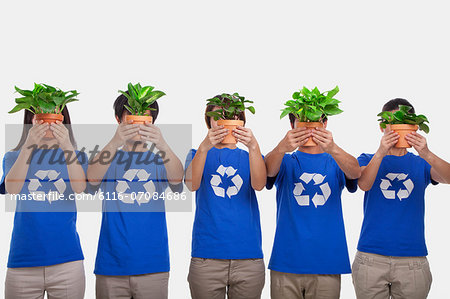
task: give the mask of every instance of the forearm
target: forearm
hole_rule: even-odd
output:
[[[78,159],[74,159],[74,160],[67,164],[68,175],[70,183],[72,190],[76,193],[80,193],[85,191],[86,187],[86,176],[85,172],[80,163]],[[65,160],[69,162],[71,157],[76,157],[76,154],[73,148],[68,150],[64,150]]]
[[[12,194],[18,194],[21,190],[25,181],[28,172],[29,166],[29,161],[31,157],[33,150],[24,146],[23,146],[18,156],[18,157],[5,178],[5,188],[7,193]]]
[[[102,151],[97,154],[89,165],[87,172],[87,178],[89,182],[93,185],[99,185],[103,179],[110,165],[110,163],[116,154],[118,149],[118,148],[111,140],[102,150]],[[107,163],[103,160],[108,158]]]
[[[266,167],[268,177],[275,177],[278,173],[285,153],[279,149],[279,144],[278,146],[274,148],[271,152],[266,155],[264,159]]]
[[[196,191],[200,187],[201,181],[203,174],[204,167],[207,155],[207,151],[199,148],[192,160],[186,171],[185,181],[186,185],[190,191]]]
[[[432,171],[431,173],[432,179],[436,181],[441,183],[450,184],[450,163],[447,162],[436,155],[430,151],[429,154],[424,157],[424,158],[432,167]]]
[[[256,147],[249,149],[249,160],[250,170],[251,184],[253,189],[258,191],[262,190],[265,186],[267,178],[266,166],[262,157],[260,150],[259,145],[254,146]]]
[[[358,179],[361,175],[361,169],[358,162],[356,158],[346,152],[341,148],[339,146],[335,145],[335,149],[330,153],[340,168],[348,179]]]
[[[166,169],[167,179],[170,184],[175,185],[181,183],[183,178],[184,172],[182,164],[180,160],[179,159],[169,147],[165,151],[166,155],[164,160],[168,161],[164,164],[164,165]]]
[[[377,153],[376,153],[371,160],[367,166],[363,168],[362,169],[360,178],[358,180],[358,185],[362,191],[369,191],[372,187],[378,172],[380,166],[383,159],[383,156],[382,156]]]

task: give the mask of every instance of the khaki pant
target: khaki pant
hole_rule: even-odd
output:
[[[340,297],[341,281],[341,275],[330,275],[308,274],[296,274],[280,272],[271,270],[271,299],[337,299]]]
[[[5,285],[5,299],[43,299],[45,291],[49,299],[83,299],[85,290],[85,277],[83,261],[79,260],[55,265],[38,267],[8,268],[7,271]]]
[[[352,276],[356,294],[358,299],[386,299],[390,298],[397,299],[423,299],[427,297],[432,283],[432,278],[428,262],[426,257],[392,257],[366,253],[361,252],[357,252],[352,268]]]
[[[195,299],[223,299],[227,294],[229,299],[257,299],[261,298],[261,293],[265,283],[265,268],[263,259],[234,259],[230,260],[218,259],[192,258],[189,271],[188,280],[192,298]]]
[[[137,299],[168,299],[168,288],[169,272],[162,272],[160,273],[153,273],[140,275],[122,276],[112,276],[96,275],[96,298],[99,299],[130,298]]]

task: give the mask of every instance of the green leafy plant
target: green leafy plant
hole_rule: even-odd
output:
[[[154,90],[154,86],[146,86],[142,87],[140,83],[135,84],[129,83],[127,92],[119,90],[128,100],[129,105],[125,105],[125,108],[133,115],[145,115],[147,110],[156,110],[150,107],[153,103],[161,97],[167,94],[163,92],[158,90]]]
[[[64,109],[65,105],[71,102],[78,101],[76,98],[79,94],[76,90],[64,91],[46,84],[40,84],[34,83],[34,90],[23,90],[15,86],[15,91],[24,97],[14,99],[17,105],[8,113],[14,113],[24,109],[28,110],[34,114],[47,113],[52,113],[61,114],[62,110]]]
[[[339,114],[343,112],[338,106],[339,106],[340,101],[333,97],[340,91],[337,85],[334,89],[323,93],[320,92],[317,87],[311,90],[305,87],[299,91],[293,93],[292,100],[288,100],[284,105],[286,106],[282,111],[280,118],[282,118],[291,113],[301,122],[318,122],[329,116]]]
[[[207,100],[207,106],[216,106],[221,108],[206,113],[206,116],[213,117],[216,121],[220,119],[231,120],[237,119],[238,115],[248,109],[252,114],[255,114],[255,108],[252,106],[246,106],[246,103],[253,103],[253,101],[245,100],[245,97],[241,96],[237,93],[233,93],[232,95],[225,93],[221,94],[221,95]]]
[[[429,126],[425,123],[429,123],[427,117],[423,115],[417,115],[409,111],[412,109],[410,106],[403,105],[399,105],[399,110],[394,112],[388,111],[384,111],[378,114],[381,128],[385,128],[389,125],[396,124],[403,124],[418,125],[419,129],[425,132],[425,133],[429,133]]]

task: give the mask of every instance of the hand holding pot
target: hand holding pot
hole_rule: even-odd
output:
[[[394,131],[389,130],[385,130],[384,134],[381,140],[379,148],[377,152],[383,157],[387,155],[390,149],[393,148],[398,141],[399,137],[398,133]]]
[[[28,135],[24,145],[24,148],[28,148],[29,146],[38,145],[41,140],[45,135],[48,129],[49,125],[48,123],[45,123],[41,120],[37,121],[33,120],[33,125],[30,129],[28,133]]]
[[[69,133],[68,129],[63,125],[61,121],[57,121],[56,123],[51,123],[50,126],[50,130],[52,131],[53,135],[57,141],[60,146],[60,148],[64,150],[71,149],[72,145],[70,140]]]
[[[126,141],[131,139],[137,135],[139,130],[139,126],[133,124],[131,120],[127,122],[121,122],[118,127],[112,141],[115,147],[119,147],[125,144]]]
[[[312,134],[310,129],[305,127],[299,127],[288,131],[284,138],[281,140],[278,146],[280,150],[281,151],[285,153],[295,151],[293,150],[297,149],[308,141],[308,139]]]
[[[141,137],[142,141],[148,141],[154,144],[155,144],[156,148],[162,151],[166,150],[167,148],[167,144],[163,137],[159,128],[150,122],[146,121],[144,125],[139,125],[139,132],[138,132]]]
[[[416,132],[413,132],[405,136],[405,138],[410,145],[414,147],[414,148],[422,158],[425,158],[430,152],[428,147],[426,138]]]
[[[335,148],[335,145],[332,133],[324,128],[314,128],[312,131],[312,135],[314,142],[316,142],[324,152],[328,153],[332,153]]]
[[[216,145],[221,143],[228,134],[228,129],[226,129],[222,126],[220,126],[213,128],[209,129],[208,134],[200,146],[202,148],[207,151]]]
[[[233,131],[233,136],[237,137],[237,141],[242,143],[250,149],[255,149],[258,145],[257,141],[252,132],[251,129],[240,126],[237,126]]]

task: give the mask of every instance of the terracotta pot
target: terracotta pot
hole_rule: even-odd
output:
[[[310,128],[314,128],[318,127],[323,128],[323,123],[319,122],[301,122],[297,120],[296,120],[295,124],[295,128],[305,127]],[[309,138],[305,144],[303,144],[303,146],[308,147],[317,146],[317,143],[313,141],[312,137],[309,137]]]
[[[407,135],[418,130],[418,125],[402,124],[392,124],[394,125],[389,125],[391,130],[392,130],[399,134],[399,139],[396,145],[394,146],[397,148],[409,148],[412,146],[406,141],[405,136]]]
[[[35,120],[37,121],[41,121],[41,120],[45,123],[56,123],[56,121],[61,121],[61,123],[64,119],[64,116],[61,114],[44,113],[40,113],[35,115]],[[51,130],[49,129],[44,136],[44,138],[54,138],[54,136]]]
[[[148,122],[152,123],[152,116],[146,115],[141,116],[139,115],[126,115],[125,117],[125,121],[127,122],[131,120],[133,121],[133,124],[145,124],[148,120]],[[141,135],[139,134],[132,138],[133,141],[141,141]]]
[[[217,124],[220,126],[225,126],[223,127],[229,130],[228,134],[224,139],[222,142],[222,143],[227,144],[236,144],[237,142],[236,138],[232,135],[232,130],[236,128],[238,126],[244,126],[244,121],[240,120],[225,120],[221,119],[217,121]]]

